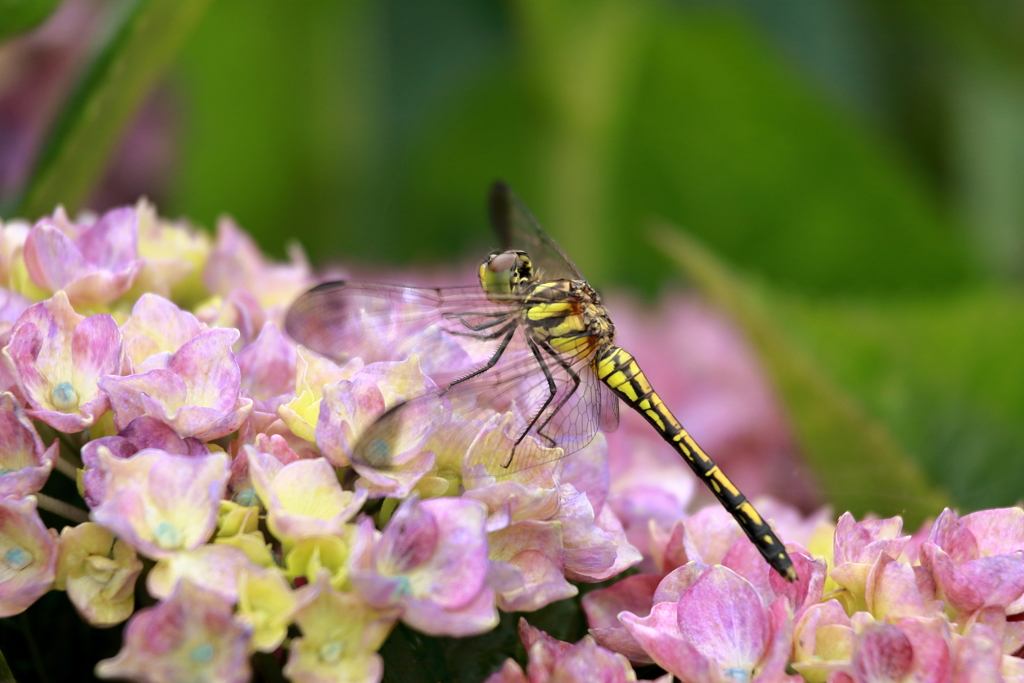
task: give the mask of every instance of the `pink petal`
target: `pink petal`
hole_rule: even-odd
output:
[[[909,640],[913,651],[913,659],[910,675],[911,680],[922,683],[944,683],[952,678],[952,669],[951,636],[947,622],[941,616],[933,619],[906,619],[899,622],[898,627]]]
[[[125,340],[126,350],[133,363],[137,365],[156,353],[163,352],[173,353],[187,341],[200,333],[203,328],[195,316],[156,294],[146,293],[141,296],[132,309],[132,314],[122,327],[122,334]]]
[[[981,556],[975,536],[967,527],[962,524],[953,511],[947,508],[939,515],[933,526],[928,540],[942,549],[955,564],[959,565],[969,561],[977,559]]]
[[[599,646],[589,636],[569,648],[566,652],[555,664],[551,672],[551,681],[592,681],[596,683],[624,683],[635,680],[635,675],[625,659]]]
[[[621,580],[609,587],[590,592],[582,600],[582,605],[587,615],[591,635],[604,647],[624,655],[631,661],[641,663],[652,663],[651,659],[619,621],[618,616],[621,612],[628,612],[639,617],[648,617],[653,606],[653,596],[659,582],[659,577],[652,575],[635,575]]]
[[[969,531],[976,540],[980,554],[984,556],[991,555],[1010,554],[1024,549],[1024,509],[1017,507],[983,510],[971,513],[960,519],[961,525]]]
[[[654,603],[669,602],[676,603],[684,592],[704,573],[708,570],[710,566],[697,562],[691,562],[674,570],[665,576],[659,584],[654,596]]]
[[[827,566],[824,558],[813,559],[804,551],[790,548],[790,555],[797,573],[798,579],[792,583],[786,580],[773,571],[769,571],[768,580],[775,595],[786,598],[795,614],[794,619],[799,619],[803,612],[812,605],[820,603],[823,597]]]
[[[59,445],[57,440],[47,449],[22,407],[11,393],[2,393],[0,397],[0,498],[11,496],[20,498],[36,492],[42,488],[55,464]]]
[[[120,331],[112,316],[103,314],[90,317],[82,321],[74,330],[71,341],[71,351],[73,366],[73,378],[72,383],[76,388],[95,385],[100,376],[120,374],[122,365]]]
[[[295,392],[296,360],[296,352],[295,345],[283,336],[273,323],[266,323],[256,341],[243,349],[236,357],[241,375],[241,385],[254,399],[265,401],[276,396]]]
[[[241,380],[240,372],[231,347],[239,336],[237,330],[220,328],[206,331],[189,340],[173,355],[168,363],[168,370],[179,376],[185,384],[188,404],[211,409],[223,414],[231,412],[236,406]]]
[[[866,626],[860,636],[857,650],[854,656],[853,664],[859,680],[870,681],[901,681],[910,671],[914,656],[913,647],[908,637],[898,627],[885,623],[876,623]]]
[[[920,593],[913,568],[909,565],[897,561],[882,553],[869,573],[866,588],[865,596],[868,609],[876,619],[892,622],[908,617],[919,617],[928,616],[928,611]]]
[[[793,628],[792,613],[788,604],[785,599],[778,599],[768,607],[771,641],[759,665],[759,670],[754,680],[758,683],[796,683],[803,680],[800,676],[790,676],[785,673],[791,656]]]
[[[109,211],[99,218],[96,223],[84,230],[76,242],[86,260],[98,267],[113,270],[125,268],[130,265],[137,259],[138,217],[134,207],[120,207]]]
[[[421,589],[441,605],[450,608],[454,608],[477,596],[485,581],[488,568],[486,536],[484,532],[485,511],[479,503],[468,500],[448,498],[421,501],[419,505],[435,518],[438,532],[436,550],[420,567],[428,581]]]
[[[610,576],[609,571],[615,569],[618,552],[618,545],[614,537],[600,528],[595,524],[594,513],[586,494],[578,492],[569,485],[564,485],[560,492],[560,509],[557,518],[562,522],[566,564],[566,574],[570,579],[591,580],[601,580]],[[635,558],[639,562],[639,552]]]
[[[607,498],[610,486],[608,463],[608,445],[604,433],[598,432],[593,441],[580,451],[562,461],[561,482],[571,484],[577,490],[586,494],[594,510],[600,514]]]
[[[114,412],[115,423],[118,429],[124,429],[134,420],[148,413],[166,422],[174,417],[179,409],[185,402],[187,389],[184,382],[174,373],[168,370],[156,369],[145,373],[123,377],[111,376],[101,377],[98,381],[99,388],[108,395]]]
[[[423,599],[411,598],[405,605],[402,615],[402,621],[417,630],[428,635],[458,637],[482,634],[493,629],[499,621],[494,592],[489,587],[485,587],[469,601],[456,608],[445,608],[433,599]]]
[[[525,520],[488,534],[489,558],[493,563],[501,563],[512,574],[508,584],[497,586],[491,583],[497,594],[497,604],[503,611],[519,611],[532,612],[553,602],[575,596],[579,591],[564,579],[564,557],[562,551],[560,530],[557,523],[532,520]]]
[[[834,567],[849,562],[872,564],[880,552],[885,552],[894,558],[898,558],[910,537],[899,537],[902,527],[902,520],[898,517],[881,520],[865,520],[857,523],[850,513],[845,513],[838,519],[834,539]]]
[[[233,618],[232,607],[215,594],[184,581],[167,600],[139,611],[129,621],[124,633],[122,650],[113,658],[97,663],[96,672],[100,678],[123,678],[151,682],[197,680],[221,681],[225,683],[244,683],[250,679],[249,650],[252,630]]]
[[[54,292],[63,289],[69,283],[88,272],[89,268],[87,261],[78,248],[66,234],[44,220],[32,228],[24,245],[23,257],[29,274],[35,284],[46,291]]]
[[[767,613],[756,590],[746,581],[727,569],[716,565],[703,574],[680,598],[678,603],[679,629],[682,636],[705,658],[727,672],[733,669],[750,672],[760,660],[768,645],[771,636]]]
[[[619,626],[618,613],[628,611],[639,617],[647,617],[652,609],[654,595],[661,578],[654,575],[635,575],[624,578],[608,587],[589,592],[582,598],[581,603],[588,619],[588,623],[591,628],[613,628]]]
[[[3,551],[0,561],[3,570],[0,574],[0,617],[8,617],[21,613],[52,588],[54,581],[58,555],[57,532],[44,526],[36,510],[36,500],[32,497],[22,499],[0,498],[0,547]]]
[[[679,618],[676,604],[670,603],[656,604],[648,617],[640,618],[626,612],[622,613],[619,618],[626,629],[655,663],[682,680],[692,683],[716,683],[720,679],[712,675],[712,665],[689,641],[684,638],[678,627]]]
[[[529,683],[525,673],[516,661],[510,658],[506,660],[500,669],[489,676],[483,683]]]

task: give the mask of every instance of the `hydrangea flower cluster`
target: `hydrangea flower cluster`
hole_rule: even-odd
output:
[[[684,682],[761,681],[1024,681],[1024,523],[1019,507],[959,516],[948,510],[912,536],[903,536],[900,519],[831,522],[824,511],[809,518],[767,499],[759,505],[787,542],[801,580],[791,584],[772,573],[731,517],[716,505],[686,516],[692,484],[681,462],[639,468],[628,440],[599,436],[579,454],[506,476],[491,453],[506,452],[505,414],[486,421],[463,420],[442,398],[416,401],[384,464],[355,448],[361,434],[392,406],[435,387],[416,354],[385,360],[353,356],[340,364],[297,345],[280,331],[286,307],[315,281],[298,251],[287,264],[269,262],[235,224],[222,220],[214,240],[182,223],[163,220],[145,203],[74,221],[61,210],[33,225],[12,221],[0,229],[0,618],[19,614],[50,589],[64,591],[83,619],[98,628],[127,621],[122,651],[97,665],[97,676],[143,681],[248,681],[253,653],[275,653],[289,681],[381,681],[384,663],[378,652],[398,621],[429,636],[466,637],[494,629],[500,612],[531,612],[579,593],[578,583],[610,580],[635,567],[640,571],[583,597],[591,635],[576,644],[560,642],[521,621],[519,630],[529,657],[526,670],[510,659],[489,681],[636,681],[633,665],[655,665]],[[89,520],[56,531],[43,524],[38,508],[69,512],[41,491],[54,469],[76,476]],[[156,604],[136,610],[139,589]]]

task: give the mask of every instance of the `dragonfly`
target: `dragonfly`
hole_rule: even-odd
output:
[[[542,228],[508,185],[500,181],[492,185],[487,212],[502,249],[491,252],[479,266],[476,285],[438,288],[360,281],[338,281],[321,284],[299,297],[286,316],[285,327],[291,338],[318,353],[339,360],[358,356],[366,363],[417,354],[424,370],[437,386],[422,396],[403,397],[359,437],[353,451],[376,466],[387,468],[387,448],[381,449],[382,439],[394,434],[418,402],[444,397],[468,425],[479,425],[501,416],[505,436],[493,454],[500,471],[509,475],[572,455],[589,444],[599,430],[612,431],[617,427],[619,400],[638,412],[709,488],[777,573],[791,582],[798,576],[781,540],[732,481],[702,449],[663,402],[631,353],[615,344],[615,327],[599,295],[560,247]]]

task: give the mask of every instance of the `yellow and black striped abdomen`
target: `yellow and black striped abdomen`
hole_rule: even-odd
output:
[[[677,450],[694,472],[699,476],[736,520],[770,565],[780,574],[790,580],[796,580],[796,573],[782,543],[746,498],[686,431],[653,389],[631,354],[620,348],[612,346],[603,350],[594,362],[594,368],[601,380],[620,398],[638,412]]]

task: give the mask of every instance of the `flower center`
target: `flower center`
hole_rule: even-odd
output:
[[[375,439],[368,444],[365,451],[365,457],[368,465],[375,467],[383,467],[389,464],[391,457],[391,450],[389,445],[384,441],[380,439]]]
[[[8,549],[4,555],[4,562],[10,567],[16,570],[22,569],[29,565],[33,559],[31,553],[18,546],[15,546]]]
[[[214,655],[214,649],[210,643],[202,643],[191,650],[188,656],[191,661],[202,664],[211,661]]]
[[[742,667],[731,667],[724,670],[724,674],[726,677],[739,683],[747,683],[751,678],[750,671]]]
[[[160,547],[170,549],[176,548],[180,546],[180,535],[177,529],[171,523],[164,521],[157,526],[154,533],[156,542]]]
[[[257,495],[254,489],[250,487],[236,494],[235,498],[235,502],[244,507],[250,507],[257,504]]]
[[[343,646],[341,642],[337,641],[330,641],[323,644],[319,649],[320,660],[329,663],[336,662],[341,658],[343,651]]]
[[[56,409],[62,412],[69,412],[78,408],[79,400],[77,393],[75,389],[70,382],[65,381],[58,384],[52,389],[51,396],[52,403]]]

